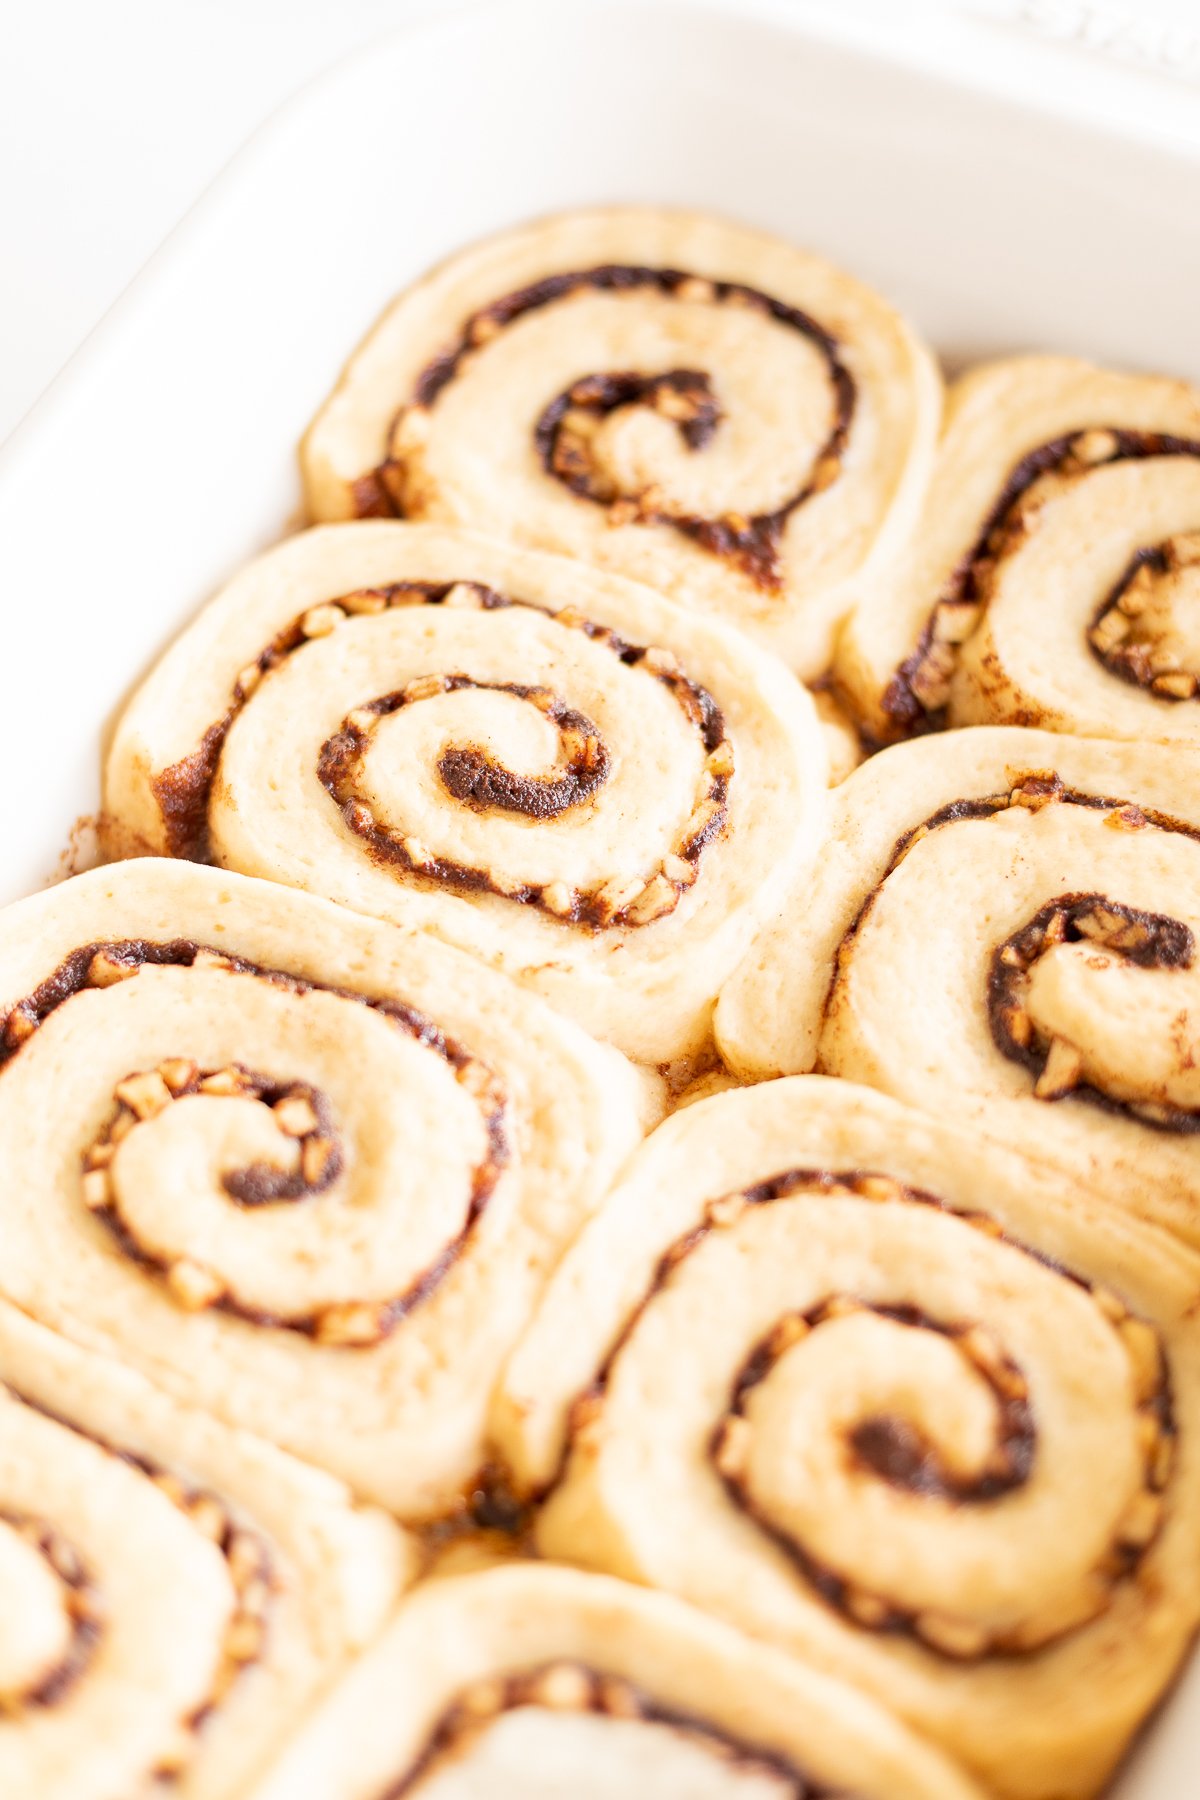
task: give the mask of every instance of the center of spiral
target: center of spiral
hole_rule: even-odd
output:
[[[1101,605],[1088,631],[1089,646],[1110,673],[1167,701],[1194,699],[1200,686],[1200,530],[1174,536],[1163,544],[1139,549]]]
[[[329,1100],[320,1090],[303,1081],[279,1082],[236,1064],[206,1071],[188,1058],[177,1058],[127,1077],[116,1089],[116,1112],[85,1158],[85,1195],[91,1208],[100,1213],[112,1200],[108,1174],[118,1148],[136,1126],[161,1116],[173,1102],[200,1096],[255,1103],[265,1108],[279,1137],[276,1156],[221,1171],[221,1188],[240,1205],[252,1207],[297,1200],[323,1192],[337,1179],[342,1167],[342,1152],[333,1127]]]
[[[0,1707],[56,1705],[85,1668],[99,1635],[99,1620],[94,1595],[81,1558],[63,1536],[46,1522],[14,1514],[0,1515],[0,1589],[6,1600],[0,1616]]]
[[[988,1009],[993,1039],[1000,1051],[1035,1074],[1034,1095],[1053,1102],[1073,1094],[1179,1133],[1200,1131],[1200,1092],[1195,1053],[1200,1024],[1193,1025],[1179,982],[1194,966],[1194,934],[1184,922],[1093,893],[1064,895],[1050,901],[994,951],[989,978]],[[1124,1017],[1139,1028],[1135,1037],[1112,1029],[1113,1020]]]
[[[496,809],[543,820],[553,819],[590,799],[609,777],[610,757],[597,727],[584,714],[564,704],[549,688],[511,683],[479,683],[462,676],[450,676],[434,691],[453,692],[469,688],[508,695],[527,704],[556,731],[558,742],[557,767],[549,775],[532,775],[508,769],[484,747],[451,745],[438,758],[438,772],[444,788],[455,798],[479,811]],[[381,710],[388,704],[377,702]]]

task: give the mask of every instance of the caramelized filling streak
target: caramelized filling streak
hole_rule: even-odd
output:
[[[1081,1079],[1081,1066],[1074,1055],[1068,1069],[1061,1055],[1056,1059],[1053,1042],[1039,1041],[1032,1019],[1021,1002],[1025,983],[1037,960],[1058,944],[1084,942],[1112,953],[1136,967],[1148,969],[1188,969],[1194,964],[1195,939],[1190,927],[1174,918],[1130,907],[1099,893],[1076,893],[1053,898],[993,952],[988,983],[988,1016],[993,1041],[1005,1056],[1033,1072],[1036,1095],[1051,1101],[1071,1093],[1109,1111],[1124,1114],[1156,1129],[1181,1134],[1200,1133],[1200,1113],[1156,1103],[1124,1101]]]
[[[1200,532],[1192,532],[1137,550],[1097,609],[1087,634],[1090,651],[1108,672],[1131,685],[1150,691],[1155,697],[1172,703],[1195,698],[1200,684],[1200,673],[1180,667],[1174,654],[1163,655],[1155,640],[1155,632],[1143,629],[1145,616],[1157,593],[1183,570],[1195,570],[1200,564]]]
[[[330,1101],[323,1091],[303,1081],[280,1082],[236,1064],[220,1069],[202,1069],[189,1059],[179,1058],[127,1077],[118,1085],[116,1110],[83,1160],[88,1172],[107,1168],[119,1143],[137,1123],[157,1116],[174,1100],[200,1095],[242,1098],[255,1101],[274,1111],[282,1136],[296,1146],[295,1167],[260,1161],[221,1173],[221,1188],[239,1205],[249,1209],[313,1197],[329,1188],[342,1172],[345,1157],[333,1123]]]
[[[784,584],[780,548],[787,521],[800,506],[837,480],[848,442],[857,393],[835,337],[807,313],[743,283],[709,280],[683,271],[622,264],[605,265],[553,275],[501,297],[470,316],[456,342],[426,367],[397,422],[417,409],[429,410],[478,350],[520,317],[581,292],[634,293],[648,290],[683,301],[746,308],[801,334],[820,353],[833,395],[833,422],[804,485],[777,509],[748,517],[734,512],[713,519],[671,509],[655,487],[624,495],[593,465],[588,439],[603,419],[622,406],[649,406],[676,425],[688,450],[703,450],[721,421],[721,410],[705,372],[680,368],[650,375],[634,371],[587,374],[545,406],[534,427],[534,443],[545,470],[579,497],[608,508],[614,525],[637,521],[669,525],[711,553],[730,562],[765,592],[778,593]],[[353,484],[357,516],[403,516],[404,458],[396,449],[380,468]]]

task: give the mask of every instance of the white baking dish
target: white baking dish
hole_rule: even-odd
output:
[[[771,0],[708,7],[576,0],[505,0],[489,8],[437,8],[427,22],[335,71],[269,123],[185,223],[0,456],[2,854],[0,900],[53,877],[75,820],[96,810],[100,742],[118,701],[163,643],[239,560],[281,533],[298,505],[293,446],[359,333],[396,288],[447,251],[506,222],[578,202],[655,199],[723,211],[822,250],[887,291],[955,359],[1006,348],[1055,347],[1200,377],[1200,160],[978,93],[765,16]],[[1193,1800],[1200,1788],[1200,1661],[1151,1730],[1116,1791],[1123,1800]]]

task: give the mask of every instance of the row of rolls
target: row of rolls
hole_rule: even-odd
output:
[[[383,315],[310,429],[301,455],[312,526],[248,564],[165,653],[118,719],[105,760],[105,865],[0,913],[0,1781],[14,1800],[612,1800],[1085,1800],[1101,1790],[1180,1669],[1200,1621],[1200,737],[1200,400],[1181,384],[1029,356],[967,374],[943,401],[935,361],[889,305],[835,269],[762,235],[694,216],[609,209],[523,229],[452,258]]]

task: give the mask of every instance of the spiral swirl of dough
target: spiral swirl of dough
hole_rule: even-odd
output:
[[[306,889],[399,923],[420,924],[493,962],[640,1060],[662,1063],[696,1051],[709,1036],[713,999],[774,894],[812,848],[825,808],[825,755],[812,702],[779,664],[733,634],[610,575],[434,527],[371,523],[308,532],[260,558],[231,583],[164,659],[125,712],[108,761],[106,805],[127,832],[152,850],[200,857]]]
[[[871,760],[836,791],[833,822],[815,882],[804,890],[804,956],[796,954],[796,894],[761,937],[722,996],[717,1028],[724,1056],[742,1074],[819,1070],[866,1082],[942,1116],[952,1116],[1088,1179],[1100,1194],[1200,1243],[1200,1091],[1194,1067],[1200,1047],[1200,820],[1197,752],[986,727],[892,748]]]
[[[1182,1656],[1200,1615],[1195,1497],[1200,1470],[1193,1255],[1141,1224],[1106,1213],[1057,1177],[853,1084],[807,1077],[716,1096],[679,1112],[652,1136],[561,1266],[506,1373],[499,1404],[501,1437],[518,1485],[545,1496],[536,1529],[542,1552],[669,1589],[866,1687],[962,1758],[993,1792],[1030,1799],[1094,1793]]]
[[[1200,392],[1177,381],[1115,374],[1071,359],[1046,356],[1005,360],[971,371],[950,392],[945,430],[923,517],[904,556],[861,589],[861,598],[839,644],[836,675],[840,688],[872,737],[881,743],[934,725],[1007,724],[1134,741],[1200,742],[1200,616]]]
[[[16,905],[0,918],[0,1124],[8,1149],[0,1290],[59,1330],[135,1364],[172,1389],[340,1474],[359,1490],[415,1515],[456,1505],[486,1459],[483,1424],[488,1371],[516,1335],[550,1263],[591,1208],[655,1102],[648,1079],[458,953],[295,893],[188,864],[154,861],[118,864]]]
[[[185,1800],[241,1800],[246,1783],[296,1728],[318,1690],[377,1632],[415,1566],[415,1549],[383,1514],[353,1507],[342,1484],[170,1400],[124,1368],[73,1347],[0,1301],[0,1708],[0,1791],[14,1800],[103,1800],[170,1787]]]
[[[940,403],[937,367],[904,320],[877,295],[825,262],[760,233],[694,215],[645,209],[583,211],[518,229],[459,253],[399,298],[362,344],[307,434],[302,457],[310,510],[318,521],[390,514],[476,528],[642,579],[679,601],[716,613],[763,641],[806,678],[824,671],[851,580],[885,563],[908,531],[928,474]]]
[[[453,1800],[516,1793],[609,1800],[650,1793],[699,1800],[928,1800],[980,1800],[977,1788],[862,1694],[669,1598],[596,1575],[527,1562],[432,1582],[405,1604],[391,1627],[252,1795],[251,1800]]]

